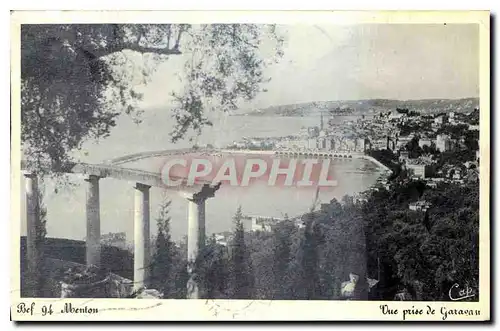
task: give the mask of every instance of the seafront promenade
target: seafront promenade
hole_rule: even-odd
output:
[[[293,157],[311,157],[324,158],[347,159],[364,159],[373,162],[384,171],[391,171],[389,168],[371,156],[368,155],[361,152],[341,151],[327,151],[315,149],[285,150],[264,150],[242,149],[236,149],[198,148],[185,148],[184,149],[157,151],[143,152],[121,157],[107,161],[106,164],[115,165],[119,165],[136,161],[147,158],[156,157],[183,155],[191,153],[208,154],[214,155],[223,154],[270,155]]]

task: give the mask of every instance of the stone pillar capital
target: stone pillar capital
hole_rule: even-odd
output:
[[[139,183],[139,182],[135,184],[134,188],[141,191],[145,191],[150,189],[151,187],[152,186],[148,185],[141,183]]]
[[[187,200],[196,204],[200,204],[205,202],[208,198],[207,197],[199,196],[195,195],[197,194],[186,194],[184,195]]]
[[[102,177],[95,175],[87,175],[85,179],[84,177],[84,181],[89,182],[95,182],[102,178]]]
[[[206,200],[215,196],[215,192],[220,188],[221,184],[220,182],[218,185],[212,186],[208,184],[204,184],[202,187],[197,190],[193,192],[184,192],[183,194],[185,198],[192,202],[199,203],[205,202]]]
[[[37,176],[36,172],[32,171],[31,171],[26,170],[22,171],[23,176],[26,178],[36,178]]]

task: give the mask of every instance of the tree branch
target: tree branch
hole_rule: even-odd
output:
[[[178,55],[182,53],[178,49],[174,48],[162,48],[150,47],[142,46],[137,43],[119,43],[121,44],[114,45],[110,47],[106,47],[101,49],[97,49],[90,52],[97,58],[100,58],[108,55],[126,50],[134,51],[145,54],[146,53],[150,53],[162,55]]]

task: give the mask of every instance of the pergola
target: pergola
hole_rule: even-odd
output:
[[[154,173],[141,170],[126,168],[114,165],[77,163],[69,165],[63,172],[84,175],[87,187],[86,204],[86,265],[101,266],[100,200],[99,183],[100,179],[111,178],[135,182],[134,223],[134,290],[138,290],[148,285],[151,259],[150,248],[150,187],[157,187],[166,188],[159,173]],[[183,185],[168,187],[169,190],[175,190],[188,200],[188,265],[192,266],[205,242],[205,201],[214,196],[220,185],[213,185],[208,182],[199,182],[191,187]],[[33,275],[38,269],[38,249],[36,244],[37,232],[37,225],[40,220],[40,209],[38,203],[38,174],[26,170],[25,163],[22,161],[22,169],[24,174],[26,191],[27,252],[27,266],[30,279],[34,279]],[[196,299],[200,297],[200,289],[194,278],[192,267],[188,267],[189,277],[187,298]]]

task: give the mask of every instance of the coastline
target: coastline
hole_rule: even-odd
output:
[[[307,150],[295,152],[289,151],[265,150],[235,149],[225,148],[220,149],[212,148],[184,148],[180,149],[173,149],[161,151],[151,151],[127,155],[104,162],[106,164],[121,165],[119,164],[135,161],[139,159],[157,156],[175,155],[191,153],[223,153],[232,154],[237,153],[252,154],[269,155],[312,156],[331,157],[348,158],[352,159],[353,158],[364,159],[372,162],[382,169],[383,172],[392,173],[391,169],[370,155],[358,152],[337,152],[331,151]]]
[[[374,163],[378,166],[383,169],[383,171],[388,173],[392,173],[392,170],[382,163],[373,157],[368,155],[361,155],[363,156],[359,156],[359,158],[365,159],[370,161]]]

